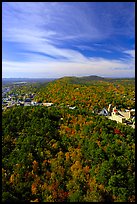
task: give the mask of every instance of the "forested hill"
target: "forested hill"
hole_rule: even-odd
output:
[[[33,98],[37,101],[48,102],[54,103],[56,105],[67,105],[76,106],[79,108],[89,110],[101,109],[104,107],[108,107],[109,104],[112,104],[112,106],[117,106],[117,108],[135,108],[135,102],[133,99],[135,96],[135,80],[133,79],[117,79],[113,81],[97,80],[92,80],[86,81],[84,77],[84,80],[82,84],[80,81],[82,79],[75,77],[64,77],[59,79],[58,79],[53,82],[49,82],[48,85],[44,86],[40,89],[39,90],[35,98]]]
[[[16,107],[3,112],[2,119],[2,195],[2,201],[18,202],[22,201],[27,202],[110,202],[135,202],[135,133],[133,128],[122,125],[101,116],[95,115],[90,112],[86,112],[78,110],[69,110],[61,108],[36,106],[37,107]]]
[[[65,80],[71,83],[75,83],[73,84],[77,83],[80,84],[81,83],[85,83],[93,81],[92,80],[96,81],[95,80],[99,81],[100,79],[100,81],[105,80],[105,78],[93,75],[92,76],[78,77],[63,77],[58,80],[63,80],[64,81]]]
[[[115,106],[122,109],[127,108],[135,108],[135,86],[134,81],[126,79],[111,82],[100,80],[91,80],[92,82],[88,84],[78,84],[70,82],[72,78],[66,77],[54,81],[36,86],[35,84],[31,86],[27,84],[15,88],[18,94],[25,94],[31,92],[36,94],[33,101],[50,102],[54,105],[50,107],[40,105],[34,106],[16,106],[9,108],[2,112],[2,201],[23,202],[135,202],[135,131],[132,127],[110,120],[104,116],[98,115],[98,111],[105,107],[107,108],[110,103]]]
[[[121,81],[123,81],[128,80],[126,81],[131,81],[135,82],[135,78],[114,78],[102,77],[94,75],[90,75],[92,76],[75,77],[76,76],[71,77],[70,75],[70,77],[66,76],[68,77],[64,77],[54,80],[57,81],[55,80],[59,81],[57,80],[62,81],[67,81],[68,83],[77,84],[88,84],[92,83],[96,81],[112,82]]]

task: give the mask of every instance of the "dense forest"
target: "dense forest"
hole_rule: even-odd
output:
[[[110,103],[116,105],[120,108],[135,108],[135,103],[132,99],[134,96],[134,82],[130,80],[98,81],[87,82],[80,84],[73,82],[68,78],[64,78],[44,85],[36,91],[35,86],[36,95],[35,100],[40,101],[51,102],[56,104],[52,107],[37,106],[15,107],[2,112],[2,201],[10,201],[14,202],[18,201],[41,202],[135,202],[135,130],[131,127],[116,122],[94,113],[93,110],[100,109],[106,106]],[[66,105],[77,106],[74,110],[69,109]],[[26,87],[22,85],[22,93]]]
[[[99,80],[100,78],[96,80],[85,80],[85,78],[80,79],[75,77],[65,77],[52,82],[50,82],[47,87],[43,86],[38,92],[35,98],[36,101],[51,102],[58,105],[67,105],[76,106],[80,109],[84,109],[88,111],[91,110],[100,110],[104,107],[106,107],[107,108],[109,104],[112,104],[112,106],[117,106],[117,108],[127,108],[132,109],[130,108],[135,108],[135,101],[133,100],[135,96],[135,80],[131,79],[119,80],[121,79],[115,79]],[[82,84],[81,81],[85,81]]]

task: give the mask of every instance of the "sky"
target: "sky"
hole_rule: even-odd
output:
[[[105,77],[135,77],[135,2],[2,2],[2,78],[57,78],[65,76],[86,76],[95,75]]]

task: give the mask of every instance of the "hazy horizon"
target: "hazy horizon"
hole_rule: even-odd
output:
[[[133,77],[121,77],[123,76],[119,77],[107,77],[96,75],[87,75],[83,76],[69,76],[55,77],[2,77],[2,79],[57,79],[65,77],[78,77],[76,78],[86,77],[95,76],[105,78],[135,78],[135,76]]]
[[[73,76],[78,77],[96,75],[101,77],[114,78],[135,78],[135,2],[2,2],[2,78],[60,78],[66,76]]]

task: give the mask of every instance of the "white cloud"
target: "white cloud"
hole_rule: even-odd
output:
[[[53,4],[55,3],[47,2],[48,3],[42,2],[35,3],[29,2],[8,2],[3,4],[3,15],[2,21],[3,31],[3,39],[16,41],[16,34],[19,43],[19,35],[20,37],[20,42],[22,42],[22,36],[28,32],[31,33],[28,35],[33,37],[33,32],[39,33],[39,37],[44,37],[45,39],[52,40],[52,43],[56,42],[56,40],[65,41],[72,42],[72,40],[82,42],[80,41],[95,40],[100,40],[108,38],[112,34],[112,30],[113,24],[112,25],[113,14],[109,15],[110,12],[107,8],[107,12],[105,12],[105,6],[99,11],[97,6],[93,3],[92,4],[84,3],[76,3],[75,5],[72,3],[64,3],[64,2]],[[49,31],[50,35],[46,36]],[[99,16],[97,12],[100,12]],[[4,6],[6,3],[6,8]]]
[[[105,10],[101,13],[102,18],[101,20],[100,15],[96,15],[96,11],[83,2],[83,4],[79,3],[77,4],[58,2],[60,3],[42,2],[33,3],[27,2],[9,2],[3,3],[6,7],[3,7],[2,30],[3,34],[2,35],[3,41],[18,43],[18,53],[23,56],[27,55],[27,62],[13,60],[9,61],[5,61],[3,55],[3,69],[2,73],[4,77],[9,73],[17,73],[21,76],[23,73],[33,77],[35,76],[44,77],[44,73],[50,77],[69,75],[74,75],[78,76],[94,74],[102,76],[112,76],[110,75],[122,76],[125,74],[134,75],[135,70],[134,59],[134,50],[127,50],[123,52],[129,57],[117,60],[113,60],[95,57],[89,58],[85,56],[77,50],[67,48],[63,46],[66,42],[72,45],[77,45],[83,49],[87,47],[90,50],[95,49],[87,45],[83,45],[82,42],[88,41],[101,40],[105,39],[112,35],[113,27],[113,23],[111,19],[109,19],[109,15],[105,15]],[[113,21],[115,16],[112,13],[111,18],[113,15]],[[55,58],[50,58],[49,56],[53,57]],[[102,27],[102,22],[104,22]]]
[[[133,57],[131,58],[135,59],[135,50],[127,50],[123,52],[129,55],[129,57]]]
[[[97,75],[107,77],[115,76],[116,77],[129,77],[127,76],[132,77],[135,75],[135,66],[134,61],[132,58],[127,60],[110,60],[102,58],[96,58],[84,59],[82,63],[75,61],[68,62],[62,61],[53,61],[49,59],[45,60],[45,57],[42,56],[38,59],[34,62],[35,57],[34,56],[36,55],[31,54],[31,56],[33,60],[31,61],[25,62],[3,61],[2,65],[3,69],[3,78],[8,72],[13,74],[18,72],[18,76],[23,76],[21,75],[25,73],[27,74],[23,77],[52,77],[73,76],[93,75]]]

